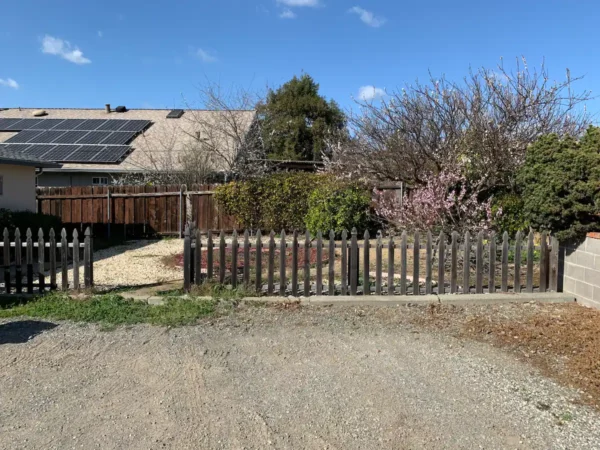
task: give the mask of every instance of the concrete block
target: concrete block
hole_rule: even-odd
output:
[[[565,258],[564,259],[565,263],[568,263],[577,264],[577,251],[573,250],[567,250],[565,254]]]
[[[600,271],[594,270],[586,267],[585,272],[584,281],[587,283],[600,287]]]
[[[573,264],[566,263],[565,266],[565,275],[576,280],[579,280],[584,281],[585,273],[585,268],[581,266]]]
[[[566,294],[567,293],[575,294],[575,290],[577,281],[575,279],[568,277],[565,276],[563,280],[563,290]]]
[[[600,239],[594,239],[596,238],[587,237],[585,242],[586,252],[595,254],[596,255],[600,255]]]
[[[587,252],[588,251],[577,251],[576,254],[577,261],[577,265],[587,267],[593,268],[595,265],[595,254]]]
[[[593,299],[594,291],[594,286],[584,282],[578,281],[576,284],[575,294],[578,299],[582,297],[589,300]]]
[[[595,263],[593,268],[596,270],[600,270],[600,254],[599,256],[595,256]]]
[[[581,298],[577,298],[577,303],[582,305],[585,306],[596,309],[600,309],[600,301],[598,301],[587,299]]]
[[[594,290],[593,300],[599,302],[600,304],[600,287],[595,285]]]

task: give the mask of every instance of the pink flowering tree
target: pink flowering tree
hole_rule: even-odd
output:
[[[413,189],[401,199],[376,191],[377,203],[376,212],[380,219],[393,228],[401,230],[418,231],[430,230],[438,232],[442,230],[448,234],[455,230],[461,234],[467,231],[489,230],[492,221],[491,198],[485,201],[478,201],[478,195],[483,187],[483,180],[475,183],[469,181],[464,174],[464,170],[460,167],[448,168],[436,175],[432,174],[427,179],[426,183]],[[499,210],[495,215],[502,214]]]

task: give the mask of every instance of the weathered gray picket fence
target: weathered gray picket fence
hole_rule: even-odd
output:
[[[519,232],[512,243],[505,232],[500,243],[494,233],[486,235],[482,231],[473,237],[467,232],[461,240],[455,231],[449,238],[442,233],[435,241],[430,232],[409,237],[405,231],[399,238],[384,238],[380,232],[373,242],[368,232],[364,232],[363,241],[359,242],[357,231],[343,232],[339,241],[335,241],[335,234],[331,231],[326,241],[320,231],[313,240],[307,231],[302,239],[296,231],[289,240],[283,231],[277,238],[273,231],[264,239],[259,229],[252,238],[247,230],[241,237],[234,233],[228,236],[222,231],[216,238],[211,231],[206,234],[187,226],[184,235],[184,290],[189,291],[193,284],[200,284],[208,280],[235,287],[241,284],[253,288],[259,293],[286,295],[383,295],[458,294],[506,292],[558,291],[558,241],[544,233],[539,237],[540,245],[534,245],[535,236],[532,231],[527,236]],[[316,261],[311,261],[311,248],[316,250]],[[387,253],[387,267],[384,274],[384,253]],[[412,256],[412,277],[409,273],[410,255]],[[372,269],[372,248],[376,252]],[[400,255],[399,262],[395,255],[397,251]]]
[[[93,237],[89,227],[85,230],[83,242],[80,242],[78,231],[73,230],[71,242],[68,241],[67,232],[63,229],[58,241],[52,228],[49,232],[47,241],[42,228],[38,232],[36,241],[30,228],[22,238],[19,228],[15,230],[12,237],[7,229],[4,230],[3,239],[0,243],[2,260],[2,269],[1,274],[4,294],[41,293],[58,288],[57,275],[60,274],[60,286],[62,290],[86,288],[93,288],[93,267],[94,263],[93,248]],[[72,265],[72,280],[69,284],[69,265]],[[83,263],[83,285],[80,279],[80,268]],[[83,248],[83,258],[80,257]]]

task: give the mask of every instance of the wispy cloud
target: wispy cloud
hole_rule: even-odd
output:
[[[279,17],[283,19],[293,19],[297,17],[297,15],[290,9],[286,9],[280,13]]]
[[[385,90],[371,85],[359,87],[358,98],[363,101],[372,101],[386,96]]]
[[[72,46],[69,41],[47,35],[42,39],[42,52],[46,54],[56,55],[66,60],[79,65],[87,64],[91,63],[91,60],[83,56],[83,52],[75,46]]]
[[[103,32],[99,30],[97,33],[97,36],[100,38],[104,37],[103,36]]]
[[[195,56],[197,57],[202,61],[206,63],[212,63],[217,61],[217,58],[213,55],[201,48],[198,48],[195,52]]]
[[[0,78],[0,86],[3,86],[15,89],[19,89],[19,85],[15,80],[11,78],[3,79]]]
[[[285,6],[294,7],[315,7],[320,6],[320,0],[276,0],[278,4],[287,5]]]
[[[376,16],[373,12],[366,10],[358,6],[355,6],[349,10],[349,13],[355,14],[359,16],[360,20],[367,25],[375,28],[380,27],[387,22],[385,18],[380,16]]]

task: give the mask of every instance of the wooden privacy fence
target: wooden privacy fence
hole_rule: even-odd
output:
[[[289,239],[283,231],[277,237],[273,231],[264,238],[259,230],[254,237],[247,230],[241,237],[235,232],[227,237],[223,230],[215,237],[211,231],[204,235],[201,230],[186,228],[184,235],[183,265],[184,269],[184,289],[189,292],[193,284],[212,281],[237,287],[240,283],[260,293],[286,295],[387,295],[456,294],[507,292],[542,292],[558,290],[558,240],[543,233],[539,237],[539,244],[535,245],[536,238],[533,232],[528,235],[517,234],[512,243],[507,232],[502,235],[500,241],[494,233],[487,235],[481,232],[472,237],[468,232],[462,238],[455,232],[449,237],[442,233],[435,240],[430,232],[425,235],[404,233],[398,238],[388,237],[384,239],[380,231],[374,241],[366,231],[360,241],[355,228],[350,235],[344,230],[339,241],[331,231],[325,241],[321,232],[312,239],[307,231],[302,237],[296,231]]]
[[[109,235],[112,227],[122,226],[126,234],[139,235],[159,234],[168,235],[182,235],[186,223],[195,221],[203,231],[223,229],[231,231],[237,228],[235,221],[220,210],[214,199],[213,185],[193,185],[188,188],[184,185],[164,185],[160,186],[109,186],[50,188],[37,188],[37,204],[38,212],[59,217],[64,224],[106,225]]]
[[[93,287],[93,267],[94,263],[93,246],[93,238],[90,228],[86,229],[82,243],[76,230],[73,231],[72,238],[69,243],[66,230],[62,230],[61,235],[57,238],[52,228],[46,237],[41,228],[37,235],[37,239],[33,236],[32,231],[28,228],[24,237],[21,236],[20,230],[16,229],[11,239],[8,229],[4,229],[3,239],[0,243],[2,259],[2,269],[1,274],[4,294],[42,293],[60,288],[63,290]],[[72,280],[69,284],[69,265],[72,270]],[[80,278],[82,263],[83,265],[83,284]]]

